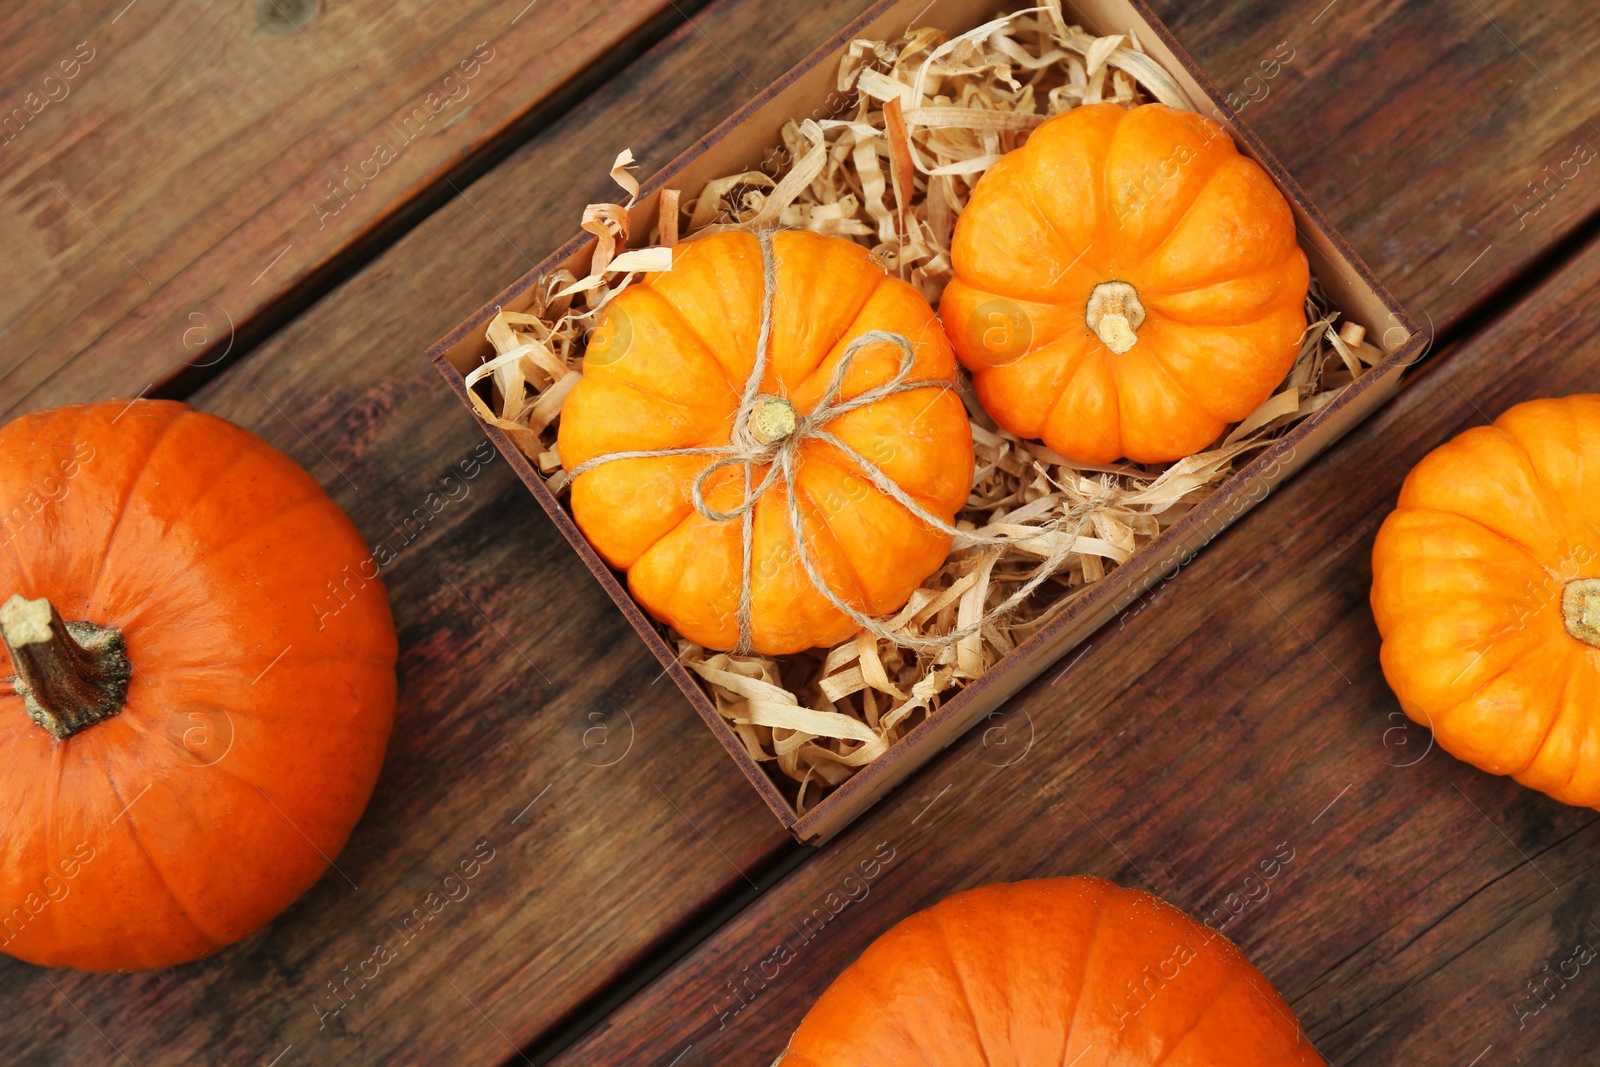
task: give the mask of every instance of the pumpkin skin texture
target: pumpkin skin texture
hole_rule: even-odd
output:
[[[1381,637],[1381,669],[1407,715],[1430,729],[1441,748],[1489,773],[1504,775],[1567,804],[1600,808],[1600,633],[1600,449],[1600,396],[1577,395],[1518,403],[1488,426],[1471,428],[1427,455],[1405,478],[1396,509],[1385,520],[1374,543],[1371,604]]]
[[[1077,107],[1038,126],[1022,147],[1001,158],[980,179],[956,226],[951,252],[955,276],[943,295],[939,314],[984,407],[1003,428],[1081,462],[1168,462],[1199,452],[1265,401],[1292,365],[1304,329],[1309,272],[1291,210],[1265,170],[1239,153],[1223,128],[1203,116],[1153,103],[1131,109],[1110,103]],[[1138,308],[1122,307],[1130,291]]]
[[[142,400],[63,407],[22,416],[0,430],[0,595],[48,599],[66,621],[83,620],[121,632],[131,670],[121,711],[59,741],[35,720],[9,677],[0,692],[0,949],[32,963],[104,972],[164,967],[206,956],[257,931],[314,883],[341,849],[372,793],[395,710],[397,644],[385,593],[356,528],[307,473],[251,433],[178,403]],[[17,675],[23,667],[11,652],[0,653],[0,675]]]
[[[1150,894],[1083,876],[990,885],[962,892],[902,921],[876,940],[822,995],[806,1016],[776,1067],[1154,1067],[1280,1067],[1321,1064],[1286,1003],[1232,943]]]
[[[648,275],[613,298],[586,353],[583,377],[563,405],[558,442],[567,471],[606,453],[727,445],[732,437],[737,410],[754,364],[762,308],[763,258],[754,234],[725,231],[676,246],[672,270]],[[651,615],[703,647],[727,650],[738,645],[743,553],[741,521],[712,521],[692,506],[692,484],[716,457],[699,455],[624,459],[598,465],[574,478],[570,499],[574,518],[607,563],[627,573],[631,594]],[[800,231],[781,231],[772,236],[776,269],[771,338],[761,393],[787,399],[801,418],[821,400],[850,341],[873,329],[900,334],[913,345],[914,363],[907,380],[955,383],[956,363],[935,314],[916,288],[887,276],[861,245]],[[828,587],[858,611],[877,616],[895,612],[947,556],[951,540],[882,492],[841,452],[812,437],[798,445],[795,483],[810,556]],[[974,461],[968,415],[953,389],[932,386],[899,393],[841,415],[824,426],[937,517],[950,524],[970,492]],[[784,654],[843,641],[859,627],[814,587],[794,549],[786,491],[780,482],[755,505],[751,561],[751,647],[763,654]],[[903,351],[890,342],[861,347],[845,378],[841,397],[850,398],[889,382],[901,367]],[[707,479],[705,501],[725,514],[742,502],[746,486],[740,467],[728,467]]]

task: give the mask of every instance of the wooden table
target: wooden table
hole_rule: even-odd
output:
[[[569,234],[584,203],[613,195],[605,171],[622,146],[654,169],[860,12],[864,0],[651,0],[369,3],[115,0],[8,7],[0,30],[0,224],[6,237],[0,305],[0,410],[136,394],[178,397],[256,430],[316,474],[371,541],[402,546],[386,577],[402,639],[400,709],[383,776],[339,868],[265,931],[209,960],[152,975],[102,976],[46,971],[0,957],[6,1064],[769,1064],[817,992],[885,927],[952,891],[994,880],[1084,872],[1150,888],[1196,915],[1210,915],[1264,856],[1293,851],[1271,893],[1224,928],[1288,997],[1330,1064],[1595,1064],[1600,979],[1585,972],[1519,1028],[1526,978],[1600,934],[1597,818],[1453,761],[1404,720],[1379,673],[1367,595],[1371,539],[1411,464],[1449,436],[1527,397],[1600,389],[1600,178],[1590,169],[1536,197],[1533,188],[1600,133],[1588,115],[1600,84],[1600,28],[1577,0],[1158,2],[1154,5],[1225,91],[1286,43],[1295,55],[1244,115],[1435,338],[1434,351],[1394,402],[1009,705],[1000,729],[972,733],[821,851],[791,844],[506,468],[493,460],[442,510],[424,501],[483,441],[421,351]],[[369,982],[344,978],[481,838],[495,850],[475,886]],[[861,858],[893,855],[878,878],[754,996],[731,993]]]

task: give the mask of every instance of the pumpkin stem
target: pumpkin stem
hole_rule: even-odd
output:
[[[749,416],[749,431],[763,445],[770,445],[789,437],[798,427],[798,416],[793,406],[788,400],[775,396],[765,395],[758,398]]]
[[[1600,647],[1600,579],[1589,578],[1570,581],[1565,584],[1562,595],[1562,614],[1566,631],[1574,638],[1591,646]]]
[[[23,698],[30,718],[60,742],[122,711],[132,671],[121,632],[84,621],[65,622],[47,598],[31,600],[15,594],[0,607],[0,632],[16,671],[12,687]]]
[[[1133,286],[1122,281],[1108,281],[1097,285],[1090,295],[1086,310],[1086,323],[1107,347],[1117,354],[1124,354],[1138,342],[1136,331],[1145,321],[1146,313]]]

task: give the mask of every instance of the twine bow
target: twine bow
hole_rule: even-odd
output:
[[[833,373],[822,399],[806,414],[799,414],[786,398],[760,392],[767,365],[777,283],[772,229],[756,232],[763,261],[763,301],[754,364],[745,385],[729,444],[610,452],[592,457],[571,470],[573,480],[604,464],[622,460],[701,455],[717,458],[696,476],[691,495],[695,511],[713,523],[740,521],[742,533],[741,587],[738,608],[738,654],[750,652],[752,639],[752,570],[754,507],[781,482],[796,556],[813,587],[835,607],[863,629],[900,646],[922,651],[941,649],[971,635],[1018,604],[1061,567],[1073,550],[1071,539],[1007,599],[967,627],[931,639],[896,633],[843,599],[822,577],[807,547],[802,512],[793,486],[798,452],[803,443],[818,440],[846,456],[878,491],[901,505],[922,522],[967,546],[1008,544],[1050,535],[1060,524],[1051,524],[1023,537],[995,537],[959,529],[926,510],[882,470],[824,427],[839,417],[897,394],[922,389],[954,389],[951,380],[910,380],[916,354],[910,340],[901,334],[880,330],[865,331],[848,345]],[[888,382],[847,399],[840,399],[843,383],[858,352],[875,343],[893,343],[901,352],[900,368]],[[707,481],[722,469],[743,466],[745,491],[738,505],[725,512],[711,507],[704,498]],[[755,468],[763,466],[766,473],[756,482]]]

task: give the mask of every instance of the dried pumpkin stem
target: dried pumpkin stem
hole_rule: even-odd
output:
[[[1136,330],[1145,322],[1146,313],[1132,284],[1120,281],[1109,281],[1097,285],[1091,294],[1086,306],[1086,323],[1107,347],[1119,355],[1129,351],[1138,341]]]
[[[1589,578],[1570,581],[1565,584],[1562,595],[1562,615],[1566,631],[1574,638],[1591,646],[1600,647],[1600,579]]]
[[[16,672],[12,687],[23,698],[30,718],[60,742],[122,711],[132,671],[121,632],[84,621],[65,622],[47,598],[29,600],[16,594],[0,606],[0,632]]]
[[[778,396],[763,395],[758,398],[749,419],[749,432],[763,445],[772,445],[789,437],[798,427],[798,417],[793,405],[787,400]]]

